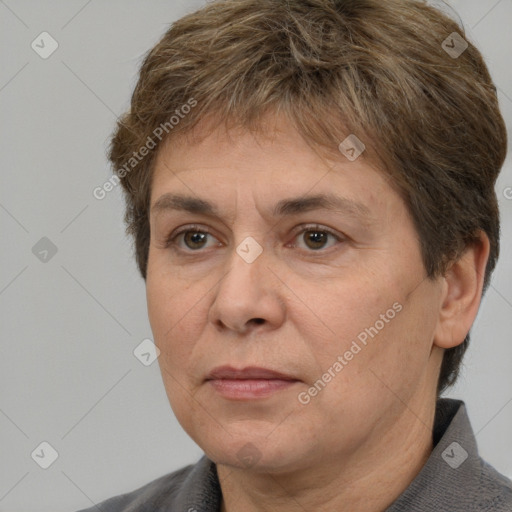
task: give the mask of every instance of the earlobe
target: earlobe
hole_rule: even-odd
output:
[[[438,321],[434,335],[434,344],[442,348],[449,349],[461,344],[469,331],[477,315],[481,300],[485,271],[490,249],[489,239],[484,232],[479,231],[479,240],[467,248],[463,255],[449,267],[443,278],[443,288],[440,298],[440,307]]]

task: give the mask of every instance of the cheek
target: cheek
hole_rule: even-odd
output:
[[[148,276],[146,283],[146,289],[149,320],[154,337],[155,343],[160,350],[160,363],[173,372],[186,373],[191,355],[196,342],[199,338],[207,318],[205,290],[201,287],[195,287],[179,279]]]
[[[155,338],[155,343],[160,343],[162,334],[173,325],[173,318],[169,318],[169,313],[173,313],[173,297],[165,284],[165,280],[156,278],[154,273],[148,274],[146,284],[146,295],[149,321]]]
[[[316,317],[316,321],[306,324],[303,316],[301,322],[308,334],[310,350],[324,373],[330,369],[336,375],[334,388],[359,389],[361,393],[365,394],[382,385],[374,374],[392,376],[383,378],[390,380],[389,384],[394,386],[396,381],[414,374],[429,356],[425,347],[426,333],[418,324],[418,313],[416,303],[407,299],[407,292],[400,280],[391,281],[389,277],[382,278],[345,280],[324,288],[321,294],[310,294],[311,300],[308,304],[309,308],[316,315],[309,313],[308,318]],[[340,363],[334,368],[336,362]]]
[[[419,296],[412,298],[402,297],[394,301],[391,308],[386,310],[388,304],[384,302],[384,308],[377,309],[376,314],[371,315],[367,324],[359,324],[363,327],[354,338],[361,349],[346,366],[339,385],[345,389],[355,390],[355,394],[365,398],[367,405],[378,408],[386,402],[393,403],[399,398],[398,402],[406,402],[428,377],[429,361],[431,346],[431,337],[435,324],[435,317],[426,311],[429,297]],[[358,342],[362,338],[366,343]],[[390,296],[390,301],[397,296]],[[384,313],[384,319],[379,316]]]
[[[326,347],[331,346],[337,350],[348,350],[352,341],[358,339],[362,342],[375,333],[375,323],[379,333],[386,330],[401,315],[397,311],[401,306],[392,307],[394,303],[400,302],[400,292],[395,290],[397,286],[390,283],[375,280],[370,285],[366,279],[345,279],[327,283],[320,292],[308,293],[309,299],[307,303],[307,317],[313,319],[308,324],[319,326],[315,330],[322,333],[323,343],[327,343]],[[296,318],[300,321],[301,316],[299,313]],[[384,320],[380,319],[383,314]]]
[[[179,270],[175,269],[172,271],[164,251],[151,249],[149,256],[147,277],[146,282],[146,293],[149,319],[155,336],[160,336],[165,333],[185,315],[187,304],[190,308],[191,304],[187,298],[188,291],[190,287],[188,282],[183,279],[179,274]]]

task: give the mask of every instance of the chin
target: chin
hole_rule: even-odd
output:
[[[252,471],[278,474],[298,469],[299,466],[309,467],[310,459],[307,453],[299,452],[296,441],[297,437],[288,432],[283,431],[281,436],[274,434],[270,437],[266,436],[251,435],[247,427],[243,433],[231,436],[224,431],[225,436],[216,443],[211,440],[207,443],[196,440],[207,456],[216,463],[230,467]]]

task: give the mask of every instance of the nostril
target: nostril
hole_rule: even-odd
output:
[[[260,318],[256,318],[251,320],[253,321],[251,322],[255,322],[254,323],[259,325],[260,324],[264,323],[265,321],[264,319]]]

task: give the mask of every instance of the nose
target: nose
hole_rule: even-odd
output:
[[[209,313],[209,319],[216,329],[227,332],[231,331],[241,334],[248,334],[254,330],[272,330],[277,328],[283,323],[285,316],[285,303],[282,295],[283,285],[276,275],[276,269],[272,267],[272,262],[265,249],[254,261],[249,263],[233,249],[228,265],[228,270],[218,284],[214,298]]]

